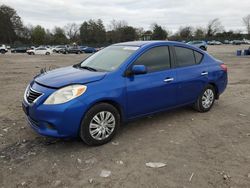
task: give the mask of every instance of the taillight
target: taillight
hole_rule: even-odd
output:
[[[227,72],[227,66],[225,64],[221,64],[220,67],[221,67],[223,71]]]

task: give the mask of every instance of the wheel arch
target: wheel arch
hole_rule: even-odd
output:
[[[111,99],[102,99],[104,100],[100,100],[96,101],[90,105],[90,106],[87,111],[91,109],[92,107],[101,103],[106,103],[111,105],[115,107],[119,113],[120,115],[121,123],[124,119],[124,110],[120,104],[116,101]]]
[[[218,101],[219,97],[219,91],[217,85],[213,82],[209,82],[208,84],[213,86],[215,90],[215,99],[217,99]]]

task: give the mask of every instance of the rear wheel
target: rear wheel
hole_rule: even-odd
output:
[[[202,112],[208,112],[212,107],[214,103],[216,94],[215,92],[215,88],[211,85],[208,85],[203,91],[201,95],[199,97],[194,105],[194,107],[197,111]]]
[[[0,50],[1,55],[2,54],[5,54],[7,52],[4,50]]]
[[[113,106],[107,103],[101,103],[92,107],[86,114],[81,124],[80,135],[81,138],[86,144],[91,145],[100,145],[104,144],[108,142],[113,138],[117,131],[120,125],[120,115],[117,109]]]
[[[46,52],[45,55],[50,55],[50,53],[48,52]]]

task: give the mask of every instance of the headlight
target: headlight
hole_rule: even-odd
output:
[[[56,104],[60,104],[65,103],[75,98],[80,96],[86,91],[87,87],[88,86],[82,85],[69,85],[71,86],[67,86],[56,91],[49,96],[44,103],[44,104],[49,105]]]

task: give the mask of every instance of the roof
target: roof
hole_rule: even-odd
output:
[[[134,46],[141,47],[145,45],[161,43],[173,43],[172,41],[162,41],[164,40],[160,41],[153,40],[151,41],[136,41],[126,42],[114,44],[114,45],[119,46]],[[179,42],[174,42],[174,43],[178,43]]]

